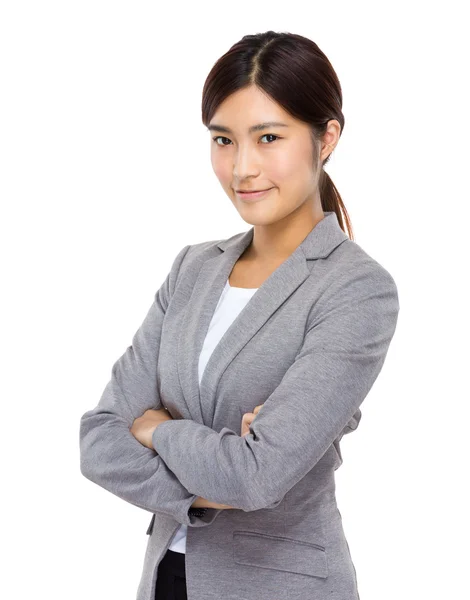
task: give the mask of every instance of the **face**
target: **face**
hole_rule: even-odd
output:
[[[302,211],[310,213],[321,208],[318,186],[322,160],[330,154],[339,134],[339,122],[330,120],[327,143],[319,149],[318,165],[313,165],[311,130],[307,124],[294,118],[254,85],[231,94],[218,108],[209,125],[211,148],[211,163],[216,176],[242,218],[251,225],[266,225]],[[249,199],[236,192],[240,189],[270,190],[261,197]],[[280,123],[261,129],[250,131],[251,127],[268,122]],[[225,130],[213,127],[220,126]]]

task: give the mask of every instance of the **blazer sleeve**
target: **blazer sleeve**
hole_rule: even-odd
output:
[[[107,384],[97,406],[83,414],[80,421],[79,443],[81,473],[88,479],[129,503],[154,513],[163,513],[174,518],[179,523],[196,527],[205,526],[211,523],[222,509],[209,509],[187,512],[198,495],[187,489],[154,450],[143,446],[130,432],[133,421],[149,409],[158,409],[162,407],[157,384],[157,363],[163,319],[175,286],[180,267],[190,247],[189,245],[179,251],[163,284],[156,293],[152,304],[143,322],[133,337],[132,344],[114,364],[111,371],[111,378]]]
[[[399,308],[397,288],[391,275],[379,263],[367,261],[339,276],[312,308],[302,347],[278,386],[267,399],[251,424],[249,433],[243,437],[225,426],[219,433],[204,425],[184,419],[161,423],[152,434],[153,447],[184,485],[203,497],[247,511],[260,509],[281,498],[314,467],[350,420],[368,394],[382,367],[396,327]]]

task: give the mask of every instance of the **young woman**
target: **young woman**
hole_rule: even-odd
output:
[[[82,416],[80,427],[81,473],[126,501],[153,513],[137,600],[184,598],[204,600],[226,597],[233,600],[359,599],[356,575],[336,502],[334,472],[342,463],[340,439],[359,425],[362,404],[382,368],[396,326],[399,309],[397,289],[391,274],[353,241],[349,218],[336,188],[323,168],[344,130],[341,86],[329,61],[314,42],[297,34],[269,32],[242,37],[212,68],[203,89],[202,116],[210,134],[212,167],[224,191],[250,229],[229,238],[182,247],[131,345],[117,361],[98,405]]]

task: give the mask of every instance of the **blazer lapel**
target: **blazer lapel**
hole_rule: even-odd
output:
[[[234,265],[253,239],[254,228],[218,243],[221,254],[205,261],[200,270],[184,315],[178,341],[177,362],[181,385],[187,406],[193,419],[208,426],[212,426],[216,403],[217,387],[222,374],[236,356],[270,317],[308,277],[311,269],[307,259],[324,258],[338,245],[349,238],[340,227],[335,212],[324,212],[325,216],[294,251],[262,284],[226,331],[213,351],[205,368],[200,387],[198,377],[199,358],[207,331],[219,299]]]

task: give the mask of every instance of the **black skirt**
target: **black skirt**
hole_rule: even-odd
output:
[[[185,554],[173,551],[168,549],[160,562],[158,566],[157,578],[155,592],[155,600],[187,600],[186,580],[185,571]]]

